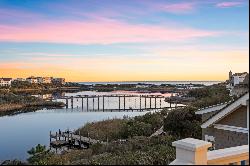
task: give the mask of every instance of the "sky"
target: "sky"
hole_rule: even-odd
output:
[[[88,81],[92,82],[105,81],[182,81],[186,80],[199,81],[211,80],[222,81],[226,80],[231,69],[233,73],[249,71],[249,0],[243,0],[114,0],[0,0],[0,77],[9,77],[16,78],[32,76],[43,76],[64,77],[68,81]]]

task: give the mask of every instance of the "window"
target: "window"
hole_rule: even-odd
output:
[[[215,137],[213,136],[205,135],[205,141],[213,143],[212,144],[212,146],[207,150],[211,150],[209,151],[214,150],[215,150]]]

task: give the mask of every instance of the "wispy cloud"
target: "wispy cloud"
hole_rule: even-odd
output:
[[[191,39],[196,38],[204,37],[208,37],[220,35],[220,32],[197,29],[185,27],[178,28],[174,27],[166,27],[166,25],[156,25],[136,24],[132,24],[116,20],[90,20],[88,21],[69,21],[47,22],[42,22],[34,24],[14,26],[8,25],[0,25],[0,41],[28,42],[44,42],[65,43],[88,44],[110,44],[115,43],[138,42],[146,42],[169,41],[182,41]]]
[[[162,5],[161,9],[166,12],[178,14],[189,13],[195,10],[195,8],[196,4],[192,2],[187,2],[183,3],[178,3],[168,4]]]
[[[223,8],[237,7],[242,6],[243,3],[238,1],[233,1],[235,2],[232,1],[230,2],[221,2],[216,4],[216,7]]]

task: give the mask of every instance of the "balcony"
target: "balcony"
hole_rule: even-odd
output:
[[[209,142],[191,138],[187,138],[185,139],[179,140],[172,143],[172,145],[176,147],[176,159],[169,165],[233,165],[249,165],[249,146],[247,145],[240,146],[222,149],[210,151],[207,149],[213,145]]]

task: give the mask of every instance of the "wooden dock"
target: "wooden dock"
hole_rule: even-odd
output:
[[[62,146],[75,147],[82,149],[83,148],[88,148],[90,145],[98,143],[104,144],[105,142],[93,139],[89,137],[84,137],[80,135],[80,131],[78,135],[74,133],[71,131],[66,131],[62,132],[59,130],[58,132],[52,133],[50,130],[50,145],[55,148],[62,147]]]
[[[133,95],[121,94],[117,94],[115,95],[83,95],[71,96],[67,96],[59,98],[65,100],[65,104],[67,109],[69,106],[69,101],[72,109],[73,107],[74,109],[74,99],[80,99],[82,104],[83,109],[85,103],[85,108],[87,108],[87,110],[91,110],[89,108],[90,104],[89,100],[92,100],[92,111],[98,110],[98,111],[102,110],[103,111],[130,111],[132,110],[137,111],[141,111],[157,109],[183,107],[175,105],[174,107],[170,102],[170,107],[163,107],[162,104],[162,99],[165,99],[165,97],[160,95]],[[105,99],[107,99],[108,98],[117,98],[118,102],[117,109],[109,109],[105,107]],[[127,108],[126,105],[126,98],[138,98],[137,102],[139,102],[138,107],[140,108]],[[83,101],[85,100],[86,103]],[[146,103],[150,102],[149,103],[149,104]]]

